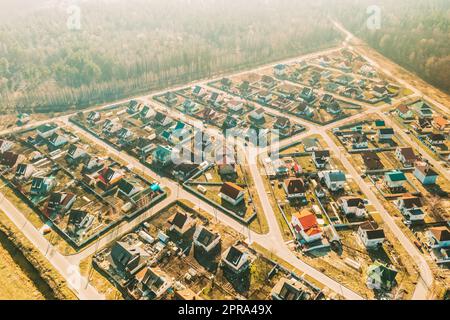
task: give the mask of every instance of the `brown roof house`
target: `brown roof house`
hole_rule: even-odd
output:
[[[411,147],[397,147],[395,153],[396,158],[405,166],[403,167],[411,167],[417,159],[417,157]]]
[[[171,226],[170,226],[169,230],[176,233],[180,236],[182,236],[182,237],[186,235],[194,228],[196,224],[196,220],[192,218],[193,217],[189,214],[185,212],[178,211],[171,217],[169,222]]]
[[[427,233],[428,239],[429,239],[429,243],[432,248],[443,248],[450,247],[450,231],[449,227],[445,226],[441,226],[443,227],[438,227],[430,228]]]
[[[244,189],[236,184],[231,182],[225,182],[222,186],[219,193],[219,196],[224,200],[235,206],[242,202],[244,199]]]
[[[289,200],[296,200],[300,199],[305,198],[306,189],[303,180],[300,178],[290,178],[283,181],[283,187],[286,193]]]

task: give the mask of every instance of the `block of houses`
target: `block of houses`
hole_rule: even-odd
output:
[[[230,182],[225,182],[222,186],[220,190],[219,195],[224,201],[226,201],[232,205],[235,206],[242,202],[244,199],[245,192],[243,188],[234,183]]]
[[[2,139],[0,139],[0,153],[3,153],[10,150],[13,147],[14,143],[8,140]]]
[[[263,108],[259,108],[254,110],[249,114],[250,119],[255,122],[261,123],[265,121],[265,112]]]
[[[423,221],[425,216],[425,214],[422,209],[422,204],[420,198],[413,196],[405,196],[398,199],[394,202],[397,207],[404,216],[410,221]]]
[[[46,177],[33,177],[30,192],[31,196],[45,196],[49,194],[52,189],[56,186],[56,182],[54,178]]]
[[[303,116],[308,117],[312,117],[314,114],[314,110],[311,106],[304,102],[300,102],[298,106],[297,107],[297,114]]]
[[[282,64],[277,64],[274,68],[274,75],[278,77],[284,77],[286,73],[286,65]]]
[[[434,116],[432,123],[433,127],[442,132],[448,133],[450,129],[450,125],[449,121],[445,118],[441,116],[436,116],[435,118]]]
[[[173,148],[169,146],[158,145],[155,150],[152,154],[152,163],[157,165],[164,166],[169,165],[172,161],[172,156]]]
[[[310,209],[304,209],[299,212],[296,212],[292,215],[291,222],[295,232],[298,240],[303,239],[307,243],[311,243],[322,239],[322,231],[318,223],[317,219],[315,215]]]
[[[352,145],[352,149],[367,149],[368,147],[368,139],[365,133],[358,132],[353,134],[351,139]]]
[[[53,123],[48,123],[50,124],[44,124],[40,126],[36,129],[38,136],[44,139],[46,139],[50,137],[52,135],[58,130],[58,126],[57,125]]]
[[[199,110],[197,104],[191,100],[190,99],[186,99],[183,103],[182,105],[185,113],[190,115],[194,114]]]
[[[71,209],[77,198],[75,194],[68,192],[52,192],[49,197],[47,204],[46,212],[48,217],[52,217],[54,215],[63,215]]]
[[[427,163],[419,161],[418,160],[415,164],[414,176],[424,185],[432,185],[436,184],[436,181],[438,177],[438,173]]]
[[[312,89],[308,87],[304,87],[301,91],[300,93],[300,97],[304,100],[309,103],[313,102],[316,98]]]
[[[330,153],[329,150],[315,150],[314,152],[313,150],[312,158],[315,165],[317,169],[322,169],[326,167],[329,162],[330,157]]]
[[[380,141],[387,140],[392,140],[392,139],[394,135],[394,130],[391,128],[380,128],[378,131],[378,138]]]
[[[375,222],[368,221],[359,225],[357,233],[359,238],[366,248],[375,248],[381,246],[385,239],[385,234],[383,229],[378,226]]]
[[[446,139],[444,135],[439,133],[429,133],[425,138],[428,143],[433,146],[438,146],[444,144]]]
[[[66,160],[70,163],[78,163],[82,161],[87,157],[88,157],[88,153],[82,148],[76,145],[72,144],[70,146],[66,156]]]
[[[172,287],[173,283],[172,279],[163,271],[157,267],[153,268],[149,267],[145,267],[136,274],[135,278],[137,283],[135,288],[140,299],[144,299],[155,300],[159,299],[165,295]]]
[[[290,179],[285,179],[283,183],[283,187],[286,193],[288,200],[297,200],[306,199],[306,190],[305,185],[302,179],[300,178],[288,178]]]
[[[404,167],[409,167],[413,166],[413,165],[417,159],[417,157],[414,152],[414,150],[410,147],[397,147],[395,153],[396,158],[402,163]]]
[[[183,237],[189,233],[190,231],[194,229],[196,224],[196,220],[189,214],[187,212],[177,211],[169,220],[170,228],[168,229],[172,232],[174,232],[180,236]]]
[[[10,151],[6,151],[6,152],[0,154],[0,164],[5,166],[9,168],[16,168],[17,166],[25,161],[25,156],[22,155],[15,152]]]
[[[225,251],[221,258],[222,266],[231,271],[235,274],[240,274],[248,269],[251,263],[250,257],[249,257],[248,253],[233,245]]]
[[[365,206],[364,200],[358,197],[348,196],[344,196],[339,199],[339,203],[345,215],[350,215],[358,217],[358,218],[365,217],[367,213]]]
[[[330,191],[337,191],[343,189],[346,182],[346,178],[345,173],[339,170],[331,170],[327,171],[324,171],[323,174],[324,180],[327,187]]]
[[[383,264],[378,262],[376,262],[370,266],[367,271],[367,279],[366,284],[370,289],[375,290],[391,291],[396,284],[396,277],[398,272],[394,269],[390,268]]]
[[[197,226],[193,238],[194,246],[203,250],[201,251],[208,254],[214,252],[219,245],[221,240],[220,234],[216,232],[213,232],[201,224],[200,226]]]
[[[15,178],[19,180],[23,180],[25,181],[31,178],[31,177],[36,171],[35,167],[31,164],[28,164],[22,163],[17,166],[15,174]]]
[[[448,226],[442,226],[440,227],[434,227],[430,228],[427,232],[427,236],[429,244],[431,248],[445,248],[450,247],[450,230]]]
[[[404,120],[410,120],[414,119],[414,115],[412,111],[408,106],[405,105],[401,105],[396,108],[396,112],[399,117]]]
[[[361,154],[361,156],[363,160],[365,166],[368,171],[382,170],[385,167],[382,163],[380,158],[376,152],[371,151],[369,152],[365,152]]]
[[[103,169],[102,169],[100,173],[97,178],[97,182],[99,186],[105,190],[110,190],[110,189],[118,184],[120,180],[124,179],[124,174],[121,170],[115,169],[111,167],[107,167]]]
[[[405,175],[402,171],[394,170],[392,171],[386,172],[384,176],[384,181],[386,185],[390,188],[402,188],[407,179]]]
[[[290,301],[303,300],[309,300],[309,295],[304,289],[303,285],[298,281],[294,279],[289,279],[282,277],[273,288],[271,291],[271,295],[273,300],[286,300]]]

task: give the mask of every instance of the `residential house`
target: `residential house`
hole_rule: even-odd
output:
[[[366,284],[369,288],[373,290],[386,291],[391,291],[396,284],[396,277],[398,272],[395,270],[379,262],[376,262],[370,266],[367,271],[367,279]]]
[[[57,125],[53,123],[48,123],[50,124],[44,124],[40,126],[36,129],[38,136],[42,138],[42,139],[46,139],[53,135],[58,129],[58,127]]]
[[[49,194],[52,189],[56,186],[56,182],[54,178],[46,177],[33,177],[30,192],[31,196],[45,196]]]
[[[278,77],[284,77],[286,74],[286,65],[282,64],[279,64],[274,67],[274,75]]]
[[[238,122],[237,116],[228,114],[226,118],[223,123],[222,127],[224,130],[233,128],[237,126]]]
[[[436,184],[436,181],[438,177],[438,173],[427,163],[418,161],[415,164],[414,176],[424,185],[432,185]]]
[[[367,221],[359,225],[357,233],[359,238],[366,248],[375,248],[381,246],[385,239],[385,234],[383,229],[378,226],[375,222],[371,221]]]
[[[196,230],[193,237],[193,240],[195,248],[201,248],[203,253],[204,252],[208,254],[214,252],[214,249],[220,244],[221,238],[220,234],[209,230],[205,227],[206,226],[201,225],[196,227]]]
[[[347,87],[351,85],[354,81],[354,78],[352,76],[348,75],[342,75],[334,79],[334,83],[335,82],[339,84]]]
[[[63,135],[59,134],[55,132],[48,138],[48,144],[50,149],[55,150],[62,148],[62,147],[68,143],[68,139]]]
[[[310,117],[312,117],[314,114],[314,110],[311,106],[304,102],[300,102],[298,106],[297,107],[297,114],[301,116]]]
[[[434,227],[430,228],[427,232],[427,236],[429,241],[429,244],[431,248],[445,248],[450,247],[450,230],[448,226],[443,226],[439,227]]]
[[[155,122],[159,124],[164,127],[166,127],[172,124],[173,122],[173,121],[170,117],[163,113],[158,111],[155,116],[154,118]]]
[[[82,170],[83,173],[88,174],[95,172],[97,172],[103,168],[104,167],[104,163],[103,162],[100,158],[96,157],[88,157]]]
[[[261,81],[262,86],[267,89],[269,89],[273,88],[276,84],[276,80],[273,78],[269,76],[265,75],[263,75]]]
[[[304,147],[304,151],[307,152],[311,152],[319,150],[318,141],[316,138],[305,138],[302,142]]]
[[[123,178],[118,181],[118,193],[129,199],[131,198],[135,195],[142,191],[142,187],[141,187],[135,183],[129,181],[124,178]]]
[[[369,152],[365,152],[361,154],[363,161],[367,171],[383,170],[384,166],[382,163],[380,158],[376,152],[371,151]]]
[[[192,95],[198,98],[198,99],[202,99],[207,95],[207,91],[202,87],[198,85],[197,85],[192,88]]]
[[[352,149],[367,149],[368,147],[368,139],[365,133],[357,132],[353,134],[351,139],[352,145]]]
[[[300,93],[300,97],[304,100],[309,103],[313,102],[316,98],[312,89],[308,87],[304,87]]]
[[[446,139],[444,135],[439,133],[430,133],[426,136],[426,140],[430,145],[435,146],[443,145],[444,144]]]
[[[267,104],[271,102],[273,97],[272,93],[268,91],[264,90],[258,93],[258,100],[263,104]]]
[[[433,112],[431,107],[427,104],[423,102],[424,103],[419,104],[419,105],[417,108],[417,112],[419,116],[419,117],[424,118],[432,118],[433,116]]]
[[[402,163],[404,167],[410,167],[414,164],[417,159],[417,157],[414,152],[414,150],[410,147],[397,147],[395,153],[396,158]]]
[[[297,200],[299,199],[306,200],[306,190],[305,185],[302,179],[300,178],[291,178],[289,179],[285,179],[283,183],[283,187],[287,195],[288,200]]]
[[[448,133],[450,129],[450,125],[449,121],[445,118],[441,116],[436,116],[438,117],[434,117],[432,124],[436,129],[442,132]]]
[[[68,192],[54,192],[50,194],[49,199],[47,203],[46,213],[48,217],[53,217],[54,215],[58,215],[62,216],[71,209],[77,198],[75,194]]]
[[[291,123],[289,118],[285,117],[277,117],[277,119],[273,125],[275,129],[279,130],[279,131],[281,135],[288,135],[291,127]]]
[[[8,140],[2,139],[0,139],[0,153],[3,153],[10,150],[13,147],[14,143]]]
[[[152,153],[153,163],[154,164],[162,166],[166,166],[172,162],[172,156],[173,148],[169,146],[166,146],[158,145],[155,151]]]
[[[241,113],[243,110],[243,102],[238,100],[233,100],[229,101],[227,105],[228,105],[228,110],[234,113]]]
[[[263,108],[259,108],[254,110],[249,114],[250,121],[251,120],[255,122],[260,123],[261,123],[265,121],[265,116],[264,118],[265,112]]]
[[[384,180],[387,186],[392,189],[397,188],[402,188],[407,179],[405,175],[402,171],[394,170],[392,171],[386,172],[384,176]]]
[[[346,178],[345,173],[339,170],[330,170],[328,171],[324,171],[323,174],[324,180],[327,187],[330,191],[337,191],[343,189],[346,181]]]
[[[142,104],[142,103],[136,100],[131,100],[129,103],[127,110],[127,111],[129,114],[133,114],[137,113],[141,110]]]
[[[169,224],[171,225],[169,229],[172,232],[174,232],[180,236],[183,237],[189,233],[194,227],[195,229],[196,221],[190,214],[181,211],[177,211],[169,220]]]
[[[310,209],[304,209],[299,212],[296,212],[292,215],[291,222],[295,232],[298,240],[303,239],[307,243],[311,243],[322,239],[322,231],[318,224],[317,219],[315,215]]]
[[[430,119],[424,118],[420,118],[414,123],[413,127],[417,130],[416,131],[422,134],[427,134],[432,133],[433,130],[432,125]]]
[[[191,177],[197,172],[199,165],[188,161],[189,162],[184,162],[177,165],[176,165],[172,171],[172,175],[181,181],[185,181]]]
[[[402,104],[396,108],[396,112],[398,116],[404,120],[410,120],[414,119],[414,115],[411,109],[407,106]]]
[[[398,199],[394,202],[402,214],[410,221],[423,221],[425,216],[425,214],[422,209],[421,210],[422,204],[420,198],[413,196],[405,196]]]
[[[28,164],[22,163],[17,166],[15,175],[15,179],[20,180],[27,181],[36,171],[35,167],[31,164]]]
[[[303,285],[298,281],[294,279],[287,279],[282,277],[273,288],[271,291],[271,295],[274,300],[286,300],[290,301],[305,300],[309,300],[310,296],[304,289]]]
[[[182,106],[183,106],[184,113],[189,114],[187,115],[192,115],[196,113],[199,109],[196,103],[189,99],[187,99],[183,102]]]
[[[99,186],[105,190],[110,190],[110,189],[118,184],[120,180],[124,179],[124,173],[120,170],[115,169],[111,167],[107,167],[101,170],[101,172],[97,178],[97,182]]]
[[[76,145],[72,144],[69,148],[69,149],[66,156],[66,160],[70,163],[78,163],[84,160],[88,155],[86,151],[82,148]]]
[[[391,128],[380,128],[378,131],[378,140],[381,141],[388,140],[392,140],[392,139],[394,135],[394,130]]]
[[[137,152],[140,156],[146,157],[155,147],[154,143],[152,141],[154,140],[147,137],[138,137],[136,141],[135,142],[135,148]]]
[[[95,111],[92,111],[88,113],[87,120],[90,125],[94,125],[98,123],[101,119],[101,114],[99,112]]]
[[[114,243],[111,249],[110,258],[111,263],[115,270],[124,275],[128,279],[135,275],[144,268],[148,259],[148,254],[144,254],[146,252],[136,245],[133,245],[126,242],[118,241]]]
[[[222,186],[220,190],[219,195],[222,199],[235,206],[242,202],[244,198],[245,193],[243,188],[231,182],[225,182]]]
[[[20,126],[27,124],[30,120],[30,115],[26,113],[19,113],[17,117],[17,124]]]
[[[313,161],[317,169],[321,169],[325,168],[329,161],[330,157],[330,151],[328,150],[315,150],[312,155]]]
[[[364,217],[368,214],[367,213],[365,206],[364,200],[358,197],[348,196],[344,196],[346,197],[341,197],[339,200],[340,205],[345,215],[350,215],[355,216],[359,218]]]
[[[151,119],[151,118],[156,116],[156,114],[157,114],[153,108],[146,104],[141,110],[139,115],[142,120],[146,120]],[[160,117],[159,120],[161,119]]]
[[[287,175],[289,175],[289,169],[286,164],[284,160],[283,162],[283,159],[276,159],[276,160],[272,162],[273,167],[275,171],[276,176],[279,177],[283,177]]]
[[[233,245],[224,252],[221,260],[223,268],[224,267],[236,274],[240,274],[248,269],[251,263],[250,258],[247,252],[245,252],[236,246]]]
[[[135,278],[137,282],[136,289],[141,299],[147,299],[156,300],[161,298],[172,287],[173,283],[170,277],[158,267],[155,268],[147,267],[141,270],[137,273]]]
[[[389,92],[386,87],[387,86],[381,86],[377,85],[372,88],[372,92],[374,96],[381,99],[382,98],[384,98],[388,96]]]
[[[7,151],[3,153],[0,153],[0,164],[9,168],[15,168],[25,160],[25,156],[22,155],[11,151]]]
[[[177,103],[178,100],[177,95],[172,92],[166,92],[164,95],[164,99],[167,105],[173,105],[173,104]]]
[[[90,215],[87,211],[81,210],[71,210],[68,215],[69,216],[68,220],[67,229],[67,233],[75,235],[78,237],[82,237],[89,229],[92,225],[94,220],[94,216]]]

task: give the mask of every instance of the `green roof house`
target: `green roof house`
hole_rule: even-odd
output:
[[[382,264],[378,262],[376,262],[368,268],[367,273],[367,281],[366,283],[369,288],[375,290],[379,290],[390,291],[396,284],[396,280],[397,271],[393,270]]]

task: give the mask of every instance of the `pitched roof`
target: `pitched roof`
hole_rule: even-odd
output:
[[[386,175],[387,178],[392,181],[406,181],[406,177],[404,173],[400,171],[390,171],[392,172],[387,172]]]
[[[404,114],[408,112],[409,111],[410,111],[409,107],[405,105],[401,105],[397,107],[397,109],[400,113]]]
[[[292,178],[290,179],[286,179],[284,182],[285,185],[288,193],[289,194],[305,193],[306,190],[305,187],[303,180],[300,178]]]
[[[385,238],[385,234],[383,229],[378,226],[375,222],[368,221],[363,223],[359,226],[359,227],[366,232],[368,240],[380,239],[384,239]]]
[[[400,152],[406,160],[412,161],[416,159],[416,156],[413,149],[410,147],[400,147]]]
[[[354,197],[348,196],[346,197],[342,197],[341,200],[346,202],[348,207],[364,207],[364,203],[363,199],[362,199],[358,197]]]
[[[179,211],[178,210],[174,216],[173,216],[171,221],[169,222],[173,225],[179,228],[180,229],[182,229],[189,217],[189,216],[187,213]]]
[[[440,227],[435,227],[430,229],[431,232],[438,241],[450,241],[450,231],[448,227],[444,226]]]
[[[297,218],[302,226],[304,230],[306,230],[317,227],[318,223],[315,215],[311,210],[307,209],[304,209],[299,212],[294,213]]]
[[[400,200],[404,201],[403,202],[404,207],[408,209],[415,207],[420,207],[422,206],[420,198],[412,196],[407,196],[400,199]]]
[[[200,232],[199,232],[195,234],[196,238],[195,240],[200,243],[206,247],[210,245],[219,235],[216,233],[214,233],[203,226],[198,227],[201,228]]]
[[[231,182],[225,182],[222,186],[219,192],[233,199],[237,199],[239,197],[240,193],[244,191],[244,189],[236,184]]]

